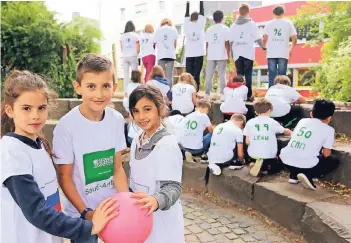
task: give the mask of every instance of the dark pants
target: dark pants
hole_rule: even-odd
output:
[[[282,58],[268,58],[268,69],[269,83],[269,87],[273,86],[274,84],[274,80],[277,75],[286,75],[287,69],[288,59]]]
[[[221,169],[226,168],[230,166],[235,165],[234,160],[235,159],[228,161],[224,163],[220,163],[216,164],[218,163],[215,164],[221,168]],[[211,168],[207,167],[205,173],[204,179],[205,181],[205,185],[208,185],[209,181],[210,173],[210,169]]]
[[[253,60],[248,59],[241,56],[235,61],[236,71],[238,75],[240,75],[244,76],[246,81],[246,85],[248,88],[248,99],[251,98],[252,94],[252,78],[253,64]]]
[[[306,118],[307,117],[302,107],[298,105],[292,105],[291,108],[290,112],[284,116],[280,117],[278,117],[272,118],[282,124],[283,127],[291,129],[295,128],[297,124],[302,118]]]
[[[200,74],[202,69],[203,63],[203,56],[200,56],[196,57],[187,57],[186,60],[186,72],[190,73],[194,78],[197,84],[197,91],[199,91],[200,83]]]
[[[263,159],[263,163],[261,169],[261,171],[267,171],[269,175],[270,174],[274,174],[278,173],[283,169],[283,165],[281,161],[278,157],[274,158],[268,159]],[[249,158],[250,163],[253,162],[257,161],[256,160],[252,158]]]
[[[297,179],[297,174],[301,173],[305,174],[309,179],[316,178],[320,178],[336,169],[340,162],[338,158],[334,155],[328,156],[330,157],[325,157],[322,155],[319,156],[319,161],[317,165],[311,168],[299,168],[291,166],[285,165],[288,169],[290,172],[290,178],[293,179]]]

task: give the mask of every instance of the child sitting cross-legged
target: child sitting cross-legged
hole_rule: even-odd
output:
[[[204,100],[199,100],[197,108],[196,106],[196,111],[186,116],[187,121],[184,127],[184,133],[181,144],[182,144],[186,159],[186,162],[194,163],[193,156],[197,155],[201,155],[201,162],[207,162],[208,159],[206,154],[210,146],[211,138],[213,130],[209,117],[207,115],[211,107],[210,103]],[[204,132],[207,128],[208,132],[204,137]]]
[[[208,184],[210,170],[215,175],[220,175],[223,168],[227,167],[234,170],[243,168],[244,164],[243,135],[242,129],[245,127],[246,119],[244,115],[240,114],[234,114],[229,121],[222,123],[215,127],[211,141],[211,143],[208,154],[209,161],[209,165],[206,171],[205,180],[206,184]]]
[[[255,101],[253,105],[256,113],[257,117],[252,119],[248,121],[246,125],[243,133],[246,137],[246,143],[248,146],[248,154],[250,158],[247,159],[251,162],[255,162],[250,171],[251,176],[257,176],[260,172],[263,174],[267,173],[271,174],[279,172],[281,168],[281,164],[277,158],[278,152],[278,145],[277,141],[276,134],[283,133],[286,135],[290,135],[292,130],[286,129],[282,126],[276,121],[269,117],[272,110],[272,105],[266,98],[262,98]]]
[[[334,136],[335,130],[329,124],[334,113],[335,109],[335,104],[331,101],[321,99],[323,100],[316,100],[310,114],[312,118],[307,118],[300,120],[295,129],[288,145],[282,149],[280,157],[284,165],[286,165],[290,171],[290,177],[289,182],[296,185],[300,180],[306,186],[312,190],[316,190],[316,187],[313,182],[312,178],[319,178],[332,171],[338,166],[339,162],[338,158],[331,154],[334,142]]]
[[[245,85],[245,81],[243,77],[244,76],[238,75],[233,78],[232,82],[228,82],[226,87],[225,87],[223,91],[224,93],[224,102],[221,104],[220,109],[224,116],[224,120],[228,120],[230,119],[232,114],[246,114],[248,110],[245,105],[245,102],[244,102],[247,98],[248,89]]]

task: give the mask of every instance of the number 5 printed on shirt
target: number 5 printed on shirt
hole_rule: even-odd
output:
[[[303,136],[307,139],[308,139],[312,136],[312,132],[310,131],[305,131],[306,127],[302,127],[299,131],[297,135],[298,136]]]

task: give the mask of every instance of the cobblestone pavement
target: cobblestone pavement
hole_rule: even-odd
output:
[[[223,209],[200,199],[196,199],[193,195],[183,194],[182,198],[185,226],[185,238],[187,243],[218,243],[241,243],[250,242],[273,243],[289,243],[294,241],[287,241],[277,233],[264,226],[261,220],[251,217],[236,209]]]
[[[192,194],[184,193],[181,198],[183,207],[185,230],[185,235],[186,243],[244,243],[248,242],[273,243],[288,243],[295,242],[284,239],[283,236],[264,226],[261,220],[244,214],[244,213],[234,208],[230,209],[225,209],[217,206],[203,199],[198,199]],[[64,243],[70,243],[67,239]]]

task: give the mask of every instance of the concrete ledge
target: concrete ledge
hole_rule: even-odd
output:
[[[303,235],[306,240],[311,243],[347,243],[351,242],[351,206],[347,205],[340,205],[324,202],[315,202],[307,205],[305,214],[302,220]]]
[[[261,182],[254,185],[254,190],[253,207],[263,213],[283,226],[292,230],[297,233],[302,233],[301,221],[305,211],[306,204],[332,197],[332,194],[327,193],[327,192],[319,187],[316,192],[304,189],[301,185],[293,185],[286,182]]]

